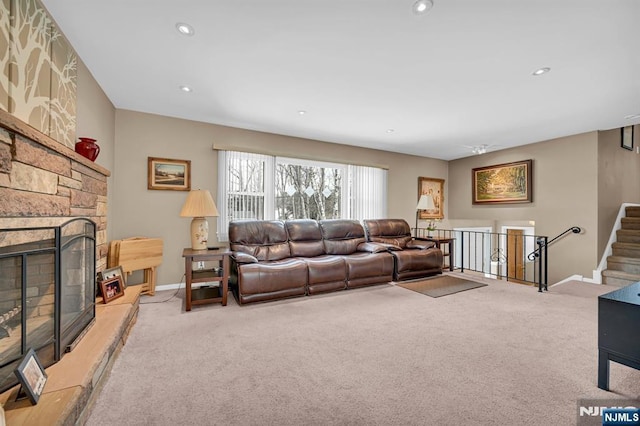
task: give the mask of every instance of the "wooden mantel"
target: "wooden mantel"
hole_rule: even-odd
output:
[[[9,113],[0,109],[0,127],[7,129],[9,131],[17,133],[28,139],[35,141],[48,148],[81,164],[107,177],[110,177],[110,171],[77,153],[73,150],[58,142],[27,124]]]

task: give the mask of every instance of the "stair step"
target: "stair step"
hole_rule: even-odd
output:
[[[620,271],[632,274],[636,274],[640,277],[640,258],[631,258],[619,256],[609,256],[607,259],[607,269],[612,270]]]
[[[612,244],[612,252],[613,256],[617,256],[635,258],[640,258],[640,244],[616,242]]]
[[[625,208],[625,212],[627,217],[640,217],[640,206],[629,206]]]
[[[618,286],[620,287],[629,285],[634,283],[640,281],[640,275],[636,274],[632,274],[621,271],[607,269],[607,270],[602,271],[603,284]]]
[[[621,219],[621,225],[622,229],[640,229],[640,217],[625,217]]]
[[[616,232],[617,238],[617,242],[633,243],[640,244],[640,229],[636,230],[625,229],[621,229]]]

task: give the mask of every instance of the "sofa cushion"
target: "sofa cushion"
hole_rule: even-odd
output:
[[[325,253],[335,255],[346,255],[354,253],[358,250],[358,246],[365,241],[365,236],[363,226],[356,220],[331,219],[333,220],[321,220],[319,223],[322,233],[324,245]]]
[[[308,219],[301,219],[297,220],[289,220],[284,223],[289,236],[289,246],[292,257],[313,257],[325,254],[322,238],[322,233],[319,225],[317,221]]]
[[[308,293],[313,294],[330,291],[342,290],[346,288],[346,282],[347,272],[344,258],[340,256],[324,255],[311,258],[298,258],[306,263],[308,270]]]
[[[412,239],[411,230],[407,222],[402,219],[389,219],[371,220],[363,220],[365,230],[366,230],[369,241],[390,244],[404,249]]]
[[[387,251],[376,253],[368,253],[362,252],[344,256],[343,257],[345,261],[347,270],[347,287],[350,288],[373,284],[390,282],[393,278],[394,270],[394,261],[393,256]]]
[[[306,264],[302,260],[292,258],[282,260],[238,265],[238,286],[237,290],[240,303],[245,303],[269,300],[297,296],[305,295],[308,274]]]
[[[229,238],[231,250],[245,253],[252,255],[259,261],[272,261],[284,259],[291,256],[286,229],[283,221],[269,221],[242,220],[238,221],[232,221],[229,225]]]

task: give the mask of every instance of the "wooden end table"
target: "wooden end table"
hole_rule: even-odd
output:
[[[444,258],[449,258],[449,262],[448,267],[450,271],[454,271],[454,257],[453,259],[454,251],[454,242],[455,238],[437,237],[422,237],[414,239],[418,240],[431,241],[435,242],[437,248],[441,250],[443,254],[443,268],[446,268],[447,266],[444,262]],[[446,252],[443,246],[442,248],[443,243],[447,245],[447,249]]]
[[[215,303],[221,303],[224,307],[227,303],[228,283],[230,268],[230,262],[229,257],[231,253],[228,249],[224,248],[213,250],[208,249],[202,250],[193,250],[189,248],[185,248],[182,255],[185,260],[185,277],[186,285],[185,310],[190,311],[193,305],[197,305]],[[218,267],[199,270],[193,270],[192,263],[201,262],[218,262]],[[192,289],[192,283],[214,282],[219,281],[220,285],[216,287],[201,287]]]

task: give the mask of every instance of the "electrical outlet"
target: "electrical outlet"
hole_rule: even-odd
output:
[[[197,263],[197,269],[199,270],[203,270],[205,268],[204,261],[200,261],[198,262]]]

